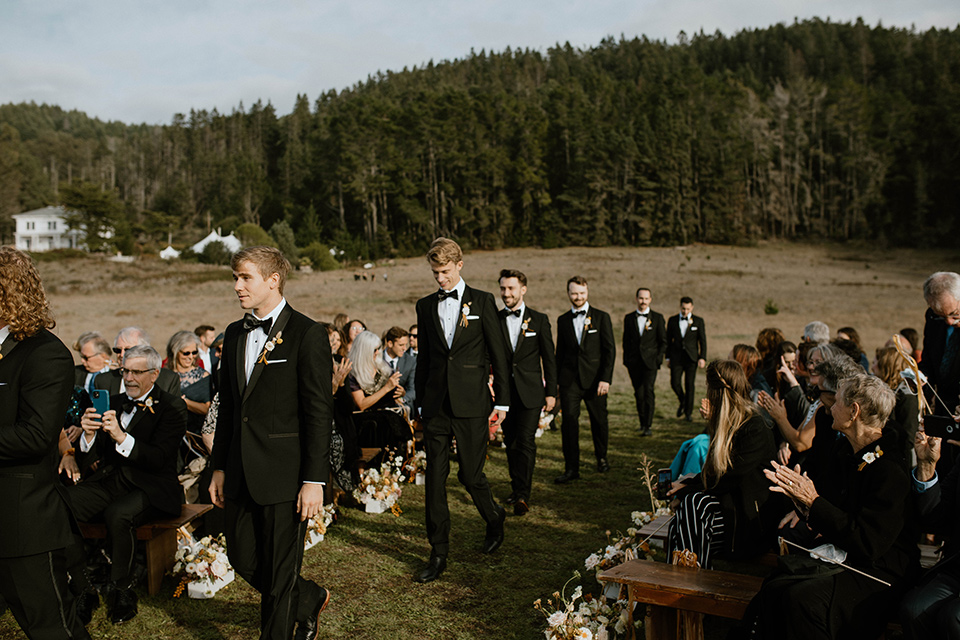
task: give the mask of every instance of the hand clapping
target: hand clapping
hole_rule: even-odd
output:
[[[806,473],[801,473],[798,464],[792,469],[786,465],[779,464],[775,461],[771,461],[772,470],[764,470],[764,474],[774,485],[770,487],[770,491],[782,493],[787,496],[804,511],[809,509],[818,496],[813,481],[809,479]]]

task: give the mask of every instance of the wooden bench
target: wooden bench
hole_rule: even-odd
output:
[[[613,583],[626,586],[629,604],[630,626],[630,637],[634,638],[633,611],[636,602],[648,605],[645,626],[647,640],[671,640],[677,637],[677,611],[687,611],[734,619],[741,619],[748,604],[760,589],[762,577],[719,571],[683,567],[646,560],[633,560],[608,569],[598,575],[598,580],[605,583]]]
[[[148,593],[153,596],[159,592],[163,575],[174,567],[177,547],[177,529],[186,525],[213,508],[210,504],[184,504],[181,508],[180,516],[172,519],[151,521],[138,527],[136,531],[137,539],[145,542]],[[102,539],[107,537],[106,526],[102,523],[84,523],[79,523],[82,535],[89,539]]]
[[[382,449],[380,448],[361,448],[361,454],[356,463],[358,470],[362,472],[369,467],[371,461],[379,455]]]

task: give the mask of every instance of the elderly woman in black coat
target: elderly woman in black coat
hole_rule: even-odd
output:
[[[892,390],[877,378],[860,374],[841,381],[833,408],[834,428],[845,436],[834,443],[832,463],[825,466],[815,485],[808,475],[774,462],[766,474],[772,484],[771,490],[791,498],[796,509],[782,523],[791,538],[810,549],[831,545],[848,568],[811,558],[809,554],[791,548],[791,555],[782,557],[778,572],[764,583],[745,619],[757,637],[799,640],[877,638],[885,626],[888,611],[894,610],[908,578],[919,569],[916,531],[910,524],[910,482],[896,453],[902,445],[900,430],[883,428],[896,402]]]

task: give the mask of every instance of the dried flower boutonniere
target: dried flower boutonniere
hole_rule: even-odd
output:
[[[258,363],[268,364],[267,355],[275,349],[277,345],[282,344],[282,331],[278,331],[275,337],[267,342],[264,347],[258,360]]]
[[[465,303],[461,309],[461,313],[460,326],[467,327],[469,322],[468,317],[470,310],[470,303]]]
[[[862,457],[863,462],[858,466],[858,471],[862,471],[866,466],[874,462],[884,454],[879,446],[876,446],[874,451],[869,451],[865,453]]]
[[[525,318],[522,324],[521,331],[521,332],[525,332],[528,330],[528,326],[530,322],[530,318],[528,317],[526,318]]]
[[[589,329],[592,325],[592,320],[591,316],[587,316],[586,321],[585,319],[584,330]]]
[[[142,409],[147,410],[152,414],[155,413],[153,408],[155,404],[159,404],[159,401],[155,401],[152,397],[147,397],[145,401],[136,403],[138,407]]]
[[[651,320],[648,319],[645,325],[645,331],[653,329],[652,328],[652,324]]]

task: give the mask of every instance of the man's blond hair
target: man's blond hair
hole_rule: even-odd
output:
[[[428,262],[441,266],[451,263],[459,263],[462,259],[463,255],[461,247],[453,240],[443,237],[438,237],[431,245],[426,255]]]
[[[276,272],[279,276],[278,292],[283,295],[286,277],[291,268],[290,263],[277,248],[265,246],[253,246],[242,249],[233,255],[231,262],[231,268],[236,272],[244,262],[250,262],[254,264],[260,274],[265,280],[269,278]]]

